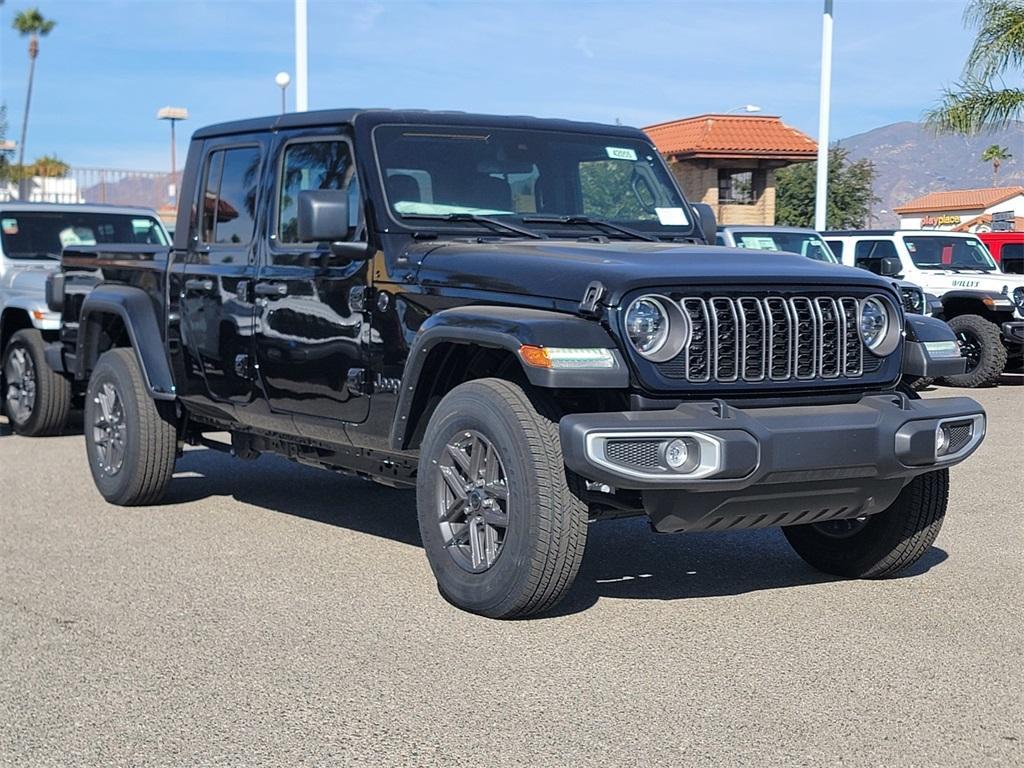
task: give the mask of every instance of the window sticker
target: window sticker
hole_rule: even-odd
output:
[[[774,239],[769,236],[741,236],[738,243],[739,247],[752,249],[776,251],[780,250]]]
[[[679,207],[656,207],[655,211],[661,224],[665,226],[687,226],[689,222],[683,209]]]
[[[3,233],[9,235],[17,235],[19,230],[17,219],[11,218],[4,218],[0,223]]]
[[[916,252],[916,246],[913,242],[905,241],[905,244],[909,252],[912,253]]]
[[[632,148],[609,147],[605,147],[607,155],[610,159],[636,161],[637,159],[637,153]]]

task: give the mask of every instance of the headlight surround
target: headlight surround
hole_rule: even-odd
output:
[[[643,357],[653,362],[663,362],[673,359],[689,342],[690,331],[688,319],[677,304],[666,297],[651,295],[646,295],[633,300],[627,308],[624,318],[625,333],[632,347]]]
[[[872,354],[882,357],[891,354],[898,346],[901,332],[898,315],[891,302],[881,296],[874,295],[861,300],[858,313],[858,331],[864,344]]]
[[[924,310],[924,295],[923,291],[917,288],[904,287],[900,289],[905,310],[911,312],[921,314]]]
[[[1016,287],[1011,294],[1012,300],[1020,313],[1024,314],[1024,286]]]

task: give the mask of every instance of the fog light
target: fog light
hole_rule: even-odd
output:
[[[956,454],[966,448],[973,441],[975,434],[975,421],[971,419],[942,422],[936,430],[935,447],[937,459]]]
[[[686,464],[689,457],[689,450],[686,443],[680,439],[674,439],[666,445],[665,454],[666,463],[670,468],[678,470]]]

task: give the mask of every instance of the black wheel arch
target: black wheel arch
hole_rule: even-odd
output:
[[[396,411],[389,442],[397,451],[415,447],[434,406],[454,386],[475,378],[496,377],[545,389],[582,389],[625,390],[629,385],[629,371],[610,334],[597,322],[555,311],[499,306],[464,306],[436,312],[422,325],[410,347],[401,383]],[[551,370],[523,364],[518,353],[523,345],[611,349],[616,364],[610,369],[569,370]]]
[[[83,302],[79,318],[79,331],[76,346],[76,376],[86,379],[101,355],[111,347],[131,347],[142,371],[148,393],[156,400],[174,400],[176,392],[160,322],[151,297],[141,289],[128,286],[102,285],[93,289]]]

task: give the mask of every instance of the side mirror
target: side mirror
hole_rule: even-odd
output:
[[[714,244],[717,232],[717,223],[714,211],[711,206],[705,203],[692,203],[691,205],[699,220],[703,236],[705,240],[708,244]]]
[[[297,201],[298,235],[299,242],[327,242],[332,243],[346,240],[349,234],[348,192],[344,190],[304,190],[299,192]]]
[[[879,272],[881,276],[889,277],[901,274],[902,270],[902,265],[900,259],[896,257],[884,257],[880,259]]]

